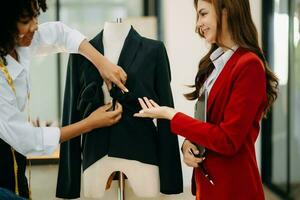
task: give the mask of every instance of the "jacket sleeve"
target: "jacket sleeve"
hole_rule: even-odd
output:
[[[171,133],[169,120],[157,119],[158,137],[158,155],[159,163],[160,185],[160,189],[162,193],[167,194],[174,194],[181,193],[183,189],[182,171],[178,140],[177,135]],[[174,107],[173,100],[170,84],[171,78],[170,66],[166,50],[162,42],[157,52],[157,61],[155,75],[155,89],[159,100],[158,103],[163,106]]]
[[[233,156],[241,147],[249,135],[251,127],[256,118],[261,118],[262,113],[266,102],[266,90],[265,73],[261,62],[257,59],[250,59],[245,62],[239,64],[240,66],[235,71],[233,87],[231,91],[229,102],[225,108],[223,115],[223,119],[219,124],[205,123],[188,116],[182,113],[177,113],[171,121],[172,131],[194,142],[220,154],[227,156]]]
[[[81,135],[75,138],[61,144],[60,149],[60,156],[58,176],[56,194],[57,197],[62,198],[76,198],[80,197],[81,170]],[[78,59],[80,58],[80,55],[71,54],[69,58],[67,72],[66,84],[65,89],[63,109],[62,124],[64,126],[80,121],[80,116],[76,108],[77,104],[77,98],[80,90],[78,77],[79,75],[78,69],[79,67]]]

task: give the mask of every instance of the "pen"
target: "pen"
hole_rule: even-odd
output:
[[[202,162],[200,163],[198,163],[198,165],[200,169],[200,170],[204,176],[209,182],[211,185],[215,186],[215,184],[209,175],[207,171]],[[190,148],[189,147],[188,152],[195,157],[200,157],[196,155],[195,155],[192,149]]]
[[[200,162],[199,166],[201,170],[202,173],[211,184],[211,185],[215,186],[215,184],[211,178],[208,174],[203,164],[201,163]]]

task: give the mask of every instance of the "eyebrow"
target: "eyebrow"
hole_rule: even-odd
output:
[[[200,13],[202,12],[205,11],[205,8],[202,8],[197,12]]]
[[[29,20],[30,20],[30,16],[26,15],[24,15],[20,17],[19,20],[21,22],[25,22]]]

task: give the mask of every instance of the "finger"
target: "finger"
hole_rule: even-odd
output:
[[[147,116],[143,113],[136,113],[135,112],[134,117],[146,118]]]
[[[148,109],[148,108],[144,101],[142,100],[144,99],[138,98],[138,100],[143,110],[144,109]]]
[[[118,102],[116,102],[116,109],[122,112],[123,110],[123,109],[122,105]]]
[[[198,150],[197,146],[191,143],[192,144],[186,144],[188,145],[188,149],[187,147],[186,151],[190,151],[188,152],[194,155],[198,155],[199,154],[199,150]]]
[[[191,155],[185,157],[186,159],[187,160],[194,163],[200,163],[204,161],[205,159],[205,157],[198,157],[190,156]]]
[[[202,162],[203,158],[202,157],[200,158],[194,156],[191,151],[186,152],[184,154],[184,158],[192,162],[197,162],[195,163]]]
[[[35,127],[37,127],[36,122],[34,121],[32,121],[32,125]]]
[[[120,67],[120,77],[123,84],[125,84],[127,79],[127,75],[125,71]]]
[[[118,117],[115,118],[115,122],[119,122],[122,117],[122,115],[120,114],[116,116]]]
[[[125,86],[119,79],[115,79],[113,82],[123,91],[125,92],[129,92],[129,91]]]
[[[185,159],[191,162],[196,162],[196,157],[193,155],[189,153],[187,154],[185,154],[184,157]]]
[[[189,165],[192,167],[197,168],[199,166],[198,163],[190,163]]]
[[[152,105],[147,97],[143,97],[143,99],[145,102],[148,108],[153,108],[153,105]]]
[[[196,146],[192,146],[191,149],[195,155],[198,155],[200,153]]]
[[[203,158],[196,158],[195,162],[200,163],[202,163],[205,159],[205,157],[201,157]]]
[[[202,158],[192,157],[194,156],[190,157],[191,156],[187,157],[184,159],[188,162],[193,164],[194,166],[199,164],[199,163],[203,162],[204,159]]]
[[[186,152],[188,153],[188,155],[194,156],[194,152],[193,152],[192,148],[188,148],[187,150],[186,148]]]
[[[188,166],[196,168],[198,167],[198,163],[187,160],[184,160],[184,161]]]
[[[40,127],[40,121],[38,117],[36,121],[37,123],[37,127]]]
[[[189,156],[194,157],[194,154],[192,148],[189,147],[185,149],[184,152],[184,156],[189,157]]]
[[[107,85],[108,90],[111,90],[112,86],[112,84],[107,78],[105,81],[106,87]]]
[[[122,117],[117,117],[119,118],[114,118],[112,119],[110,124],[108,125],[110,126],[115,124],[119,122],[121,118]]]
[[[112,103],[110,103],[112,102],[108,103],[100,107],[100,109],[104,111],[108,111],[112,106]]]
[[[110,111],[110,113],[112,117],[117,117],[115,116],[121,115],[122,111],[122,108],[121,103],[120,105],[117,101],[115,109],[116,110]]]
[[[156,102],[151,99],[149,100],[151,104],[155,107],[160,107]]]
[[[122,107],[122,105],[118,102],[116,102],[115,109],[115,111],[119,114],[121,114],[123,110]]]

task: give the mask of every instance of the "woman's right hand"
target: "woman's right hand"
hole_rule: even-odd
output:
[[[100,107],[90,114],[86,119],[90,128],[90,130],[97,128],[105,127],[110,126],[116,123],[121,119],[122,113],[122,108],[121,104],[117,103],[116,104],[115,109],[114,111],[110,111],[108,110],[112,107],[112,103],[110,103]]]
[[[61,132],[60,139],[60,143],[64,142],[80,135],[81,134],[89,132],[94,129],[97,128],[110,126],[118,122],[121,118],[122,111],[122,107],[121,104],[117,103],[114,111],[107,111],[112,107],[112,103],[111,103],[100,107],[93,112],[86,118],[85,119],[70,125],[61,128],[60,131]]]
[[[79,52],[83,55],[90,61],[94,64],[100,73],[106,84],[108,88],[111,88],[112,83],[119,87],[122,91],[127,92],[128,92],[128,90],[125,86],[125,84],[127,79],[127,75],[125,71],[119,66],[113,63],[106,58],[85,39],[81,43],[79,47]]]
[[[199,154],[199,152],[196,146],[188,140],[185,140],[182,145],[182,150],[184,161],[187,166],[197,168],[199,163],[204,162],[202,161],[206,159],[204,158],[206,157],[198,158],[193,155],[194,152],[195,155]]]

